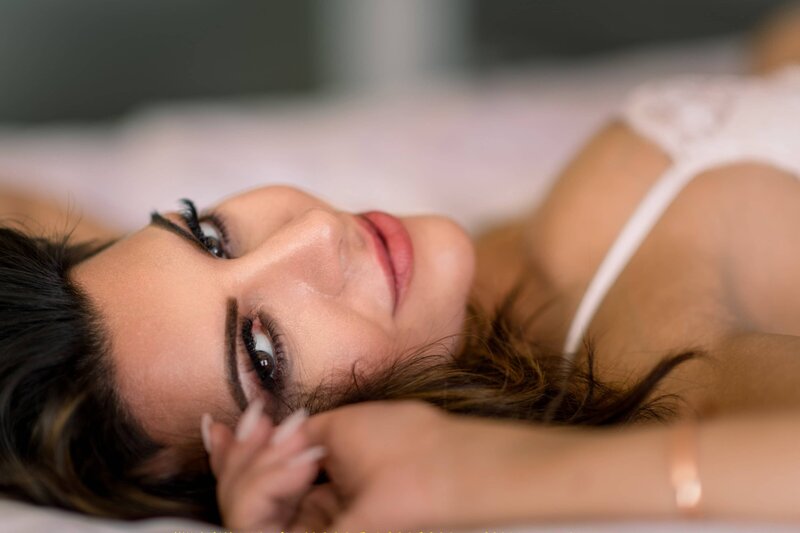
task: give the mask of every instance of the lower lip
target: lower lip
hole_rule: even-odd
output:
[[[376,211],[359,214],[359,217],[365,219],[376,241],[376,245],[379,249],[378,257],[387,276],[394,295],[394,310],[395,312],[406,293],[413,273],[413,245],[409,234],[406,228],[400,220],[388,214]],[[386,255],[379,252],[385,247]]]

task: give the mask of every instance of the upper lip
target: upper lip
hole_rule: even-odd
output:
[[[389,251],[383,236],[378,228],[368,219],[361,215],[357,215],[356,218],[361,226],[365,229],[368,234],[368,240],[372,242],[378,263],[386,276],[391,296],[393,313],[397,306],[398,297],[397,278]]]

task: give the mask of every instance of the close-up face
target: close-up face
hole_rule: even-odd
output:
[[[263,398],[267,411],[277,418],[285,416],[285,409],[275,397],[311,390],[319,385],[344,384],[354,363],[358,372],[366,375],[443,338],[437,349],[454,349],[463,323],[466,303],[474,271],[474,251],[466,232],[446,218],[423,216],[398,219],[376,211],[354,216],[295,189],[278,186],[259,189],[230,198],[194,217],[189,203],[182,212],[154,214],[152,223],[77,266],[71,275],[96,307],[109,337],[114,379],[119,396],[152,437],[168,445],[198,439],[200,416],[207,411],[218,420],[233,422],[249,400]]]

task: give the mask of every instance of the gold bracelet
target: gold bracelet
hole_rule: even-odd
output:
[[[678,423],[672,430],[670,436],[670,477],[675,496],[675,500],[678,512],[685,517],[694,518],[701,516],[701,505],[703,493],[697,465],[697,431],[696,424],[692,421]]]

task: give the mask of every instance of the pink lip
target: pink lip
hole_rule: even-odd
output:
[[[393,299],[393,313],[396,311],[408,288],[413,272],[413,247],[409,233],[401,221],[395,217],[379,211],[373,211],[360,214],[356,217],[372,236],[378,261],[387,277],[389,286]]]

